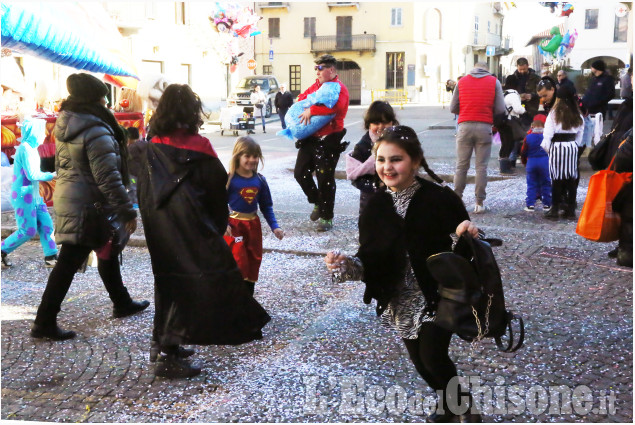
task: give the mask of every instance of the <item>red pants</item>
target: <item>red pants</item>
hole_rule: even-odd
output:
[[[247,259],[247,266],[241,269],[244,279],[253,282],[258,281],[259,270],[262,259],[262,232],[261,223],[257,214],[254,218],[246,220],[245,219],[229,218],[229,224],[232,230],[232,236],[237,237],[242,236]]]

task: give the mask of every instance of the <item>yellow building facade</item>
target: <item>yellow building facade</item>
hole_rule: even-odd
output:
[[[338,74],[349,89],[352,104],[369,104],[378,90],[404,90],[410,102],[438,103],[447,98],[444,86],[447,79],[456,79],[471,69],[476,60],[489,61],[493,72],[497,72],[499,56],[505,53],[502,34],[503,14],[500,6],[496,9],[495,3],[379,2],[256,2],[256,12],[264,18],[259,25],[264,34],[255,37],[254,53],[257,64],[256,73],[273,74],[295,94],[302,92],[315,81],[314,60],[322,54],[331,54],[338,59]],[[494,46],[495,55],[486,56],[487,45]]]

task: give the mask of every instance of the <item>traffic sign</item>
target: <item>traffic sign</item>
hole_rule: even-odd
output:
[[[269,54],[269,61],[273,61],[274,57],[274,53],[273,49],[270,49]]]
[[[257,61],[256,63],[255,59],[249,59],[247,62],[247,66],[249,70],[255,70],[257,65]]]

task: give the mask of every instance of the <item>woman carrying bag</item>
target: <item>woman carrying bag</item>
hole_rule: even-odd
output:
[[[99,274],[114,305],[113,316],[118,319],[141,311],[150,306],[148,301],[135,302],[131,298],[122,280],[117,251],[107,236],[110,231],[108,222],[102,219],[101,214],[106,214],[122,222],[130,235],[136,228],[136,213],[129,199],[125,185],[129,179],[126,163],[127,141],[124,133],[110,110],[106,108],[108,87],[102,82],[88,73],[71,74],[66,81],[70,96],[62,102],[54,130],[56,145],[55,165],[57,174],[57,181],[53,197],[55,208],[55,238],[57,243],[62,245],[57,262],[51,273],[38,310],[31,333],[32,337],[59,340],[74,338],[76,332],[59,329],[56,318],[75,274],[85,261],[92,250],[97,252]]]
[[[329,252],[325,259],[327,267],[338,281],[361,280],[366,284],[364,303],[370,303],[373,298],[377,300],[376,310],[383,325],[396,331],[403,340],[415,368],[423,378],[440,396],[437,411],[427,418],[431,422],[481,422],[481,415],[468,408],[472,406],[471,396],[458,386],[456,367],[448,352],[452,334],[434,323],[439,297],[436,282],[427,268],[426,260],[431,255],[451,250],[454,238],[465,232],[478,237],[478,230],[469,220],[469,216],[460,198],[449,188],[439,184],[443,181],[429,169],[416,133],[410,127],[397,126],[385,129],[374,146],[377,173],[384,185],[370,199],[359,220],[360,248],[355,256],[346,256],[337,251]],[[437,184],[416,176],[422,166]]]

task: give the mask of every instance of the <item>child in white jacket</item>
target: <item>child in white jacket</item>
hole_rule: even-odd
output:
[[[517,91],[506,85],[504,89],[504,100],[507,113],[508,125],[502,126],[498,129],[500,133],[501,141],[501,147],[499,153],[500,174],[512,174],[511,166],[514,168],[518,150],[516,145],[523,140],[513,136],[515,135],[511,126],[520,124],[520,116],[526,112],[519,95]],[[518,120],[518,123],[512,124],[511,120]]]

